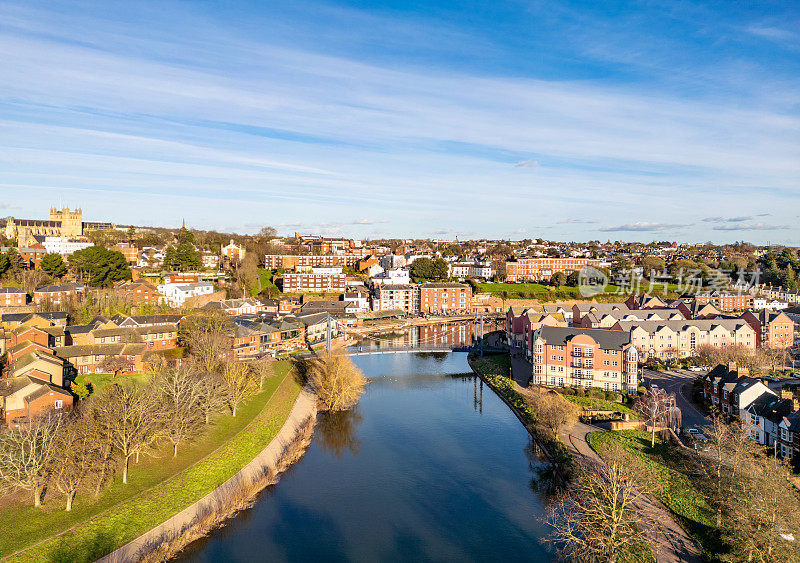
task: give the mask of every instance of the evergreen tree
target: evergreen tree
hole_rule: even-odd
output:
[[[62,278],[67,272],[67,267],[64,263],[61,255],[54,253],[47,253],[41,261],[40,268],[54,278]]]
[[[114,282],[131,279],[132,275],[126,259],[123,254],[117,251],[111,251],[99,246],[94,246],[73,253],[69,258],[69,267],[79,278],[93,286],[100,287],[111,287]]]

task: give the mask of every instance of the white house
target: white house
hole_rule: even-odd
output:
[[[754,309],[759,310],[779,311],[789,307],[789,303],[782,301],[771,299],[764,297],[754,297]]]
[[[376,285],[405,285],[410,283],[410,271],[402,268],[387,269],[383,274],[371,277],[371,281]]]
[[[164,296],[167,302],[174,307],[180,307],[184,305],[187,299],[197,296],[210,294],[214,293],[214,285],[208,282],[197,282],[199,283],[179,284],[162,284],[157,286],[157,291]]]
[[[59,254],[63,256],[68,256],[80,250],[93,246],[93,243],[87,240],[74,240],[67,237],[45,237],[43,245],[47,253],[52,253]]]
[[[342,300],[350,302],[354,305],[354,312],[366,312],[370,310],[370,297],[368,291],[347,291],[342,295]]]

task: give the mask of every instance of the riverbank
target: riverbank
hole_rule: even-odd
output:
[[[289,363],[278,363],[278,376],[265,381],[264,390],[241,408],[238,417],[223,416],[203,435],[185,448],[181,456],[175,458],[159,450],[158,457],[143,460],[142,464],[132,467],[128,485],[122,485],[117,477],[98,500],[88,494],[78,497],[71,513],[60,510],[61,499],[51,499],[41,511],[25,506],[4,510],[2,515],[6,521],[15,523],[0,540],[8,560],[15,561],[65,560],[76,561],[92,561],[133,540],[146,531],[160,524],[218,487],[254,458],[278,433],[286,420],[300,392],[300,386],[289,371]]]
[[[309,389],[303,389],[296,400],[288,417],[278,433],[262,451],[238,472],[206,496],[159,525],[99,560],[100,563],[110,563],[118,561],[145,560],[163,561],[172,557],[192,542],[202,537],[241,510],[249,507],[254,497],[267,486],[277,482],[277,476],[300,458],[310,442],[317,411],[317,398]]]
[[[506,404],[527,430],[531,437],[557,471],[563,480],[568,479],[571,469],[572,457],[566,446],[557,440],[548,440],[536,430],[536,417],[529,407],[521,392],[522,388],[511,379],[499,373],[492,373],[491,364],[479,363],[483,361],[470,354],[468,361],[471,369]],[[509,370],[510,362],[508,355],[501,355],[502,361],[498,362],[498,372],[505,373]]]

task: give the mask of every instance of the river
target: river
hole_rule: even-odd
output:
[[[538,541],[546,532],[546,525],[539,521],[547,495],[547,466],[535,452],[527,432],[503,403],[473,375],[456,376],[470,372],[464,354],[400,354],[363,355],[353,359],[369,378],[368,389],[353,413],[320,415],[313,442],[303,459],[282,476],[279,483],[263,492],[254,505],[208,537],[189,546],[178,558],[185,561],[548,561],[552,558]]]

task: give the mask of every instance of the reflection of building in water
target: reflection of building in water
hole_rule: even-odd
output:
[[[422,345],[430,345],[459,346],[473,344],[475,340],[474,336],[475,330],[473,321],[466,321],[464,322],[428,325],[417,327],[419,331],[419,340]]]
[[[440,345],[445,346],[461,346],[475,343],[475,326],[473,321],[461,321],[452,323],[444,323],[410,327],[401,331],[372,335],[365,340],[363,345],[377,347],[412,347]]]

